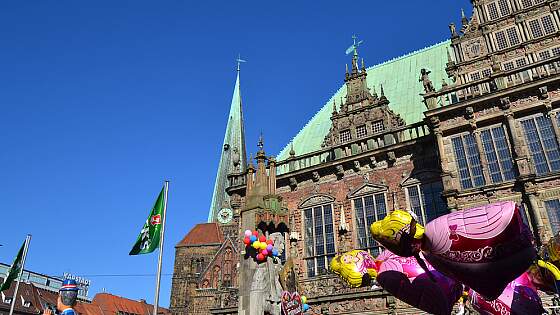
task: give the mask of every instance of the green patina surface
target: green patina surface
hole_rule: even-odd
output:
[[[380,93],[380,85],[382,84],[386,95],[390,103],[390,108],[399,115],[409,124],[421,121],[426,108],[422,101],[423,85],[419,81],[421,68],[425,68],[431,71],[430,78],[434,83],[436,89],[441,88],[443,78],[448,79],[445,70],[447,59],[447,49],[450,45],[450,41],[446,41],[372,67],[367,69],[367,80],[369,88],[373,91],[374,86],[378,94]],[[334,99],[339,107],[341,98],[346,97],[346,86],[343,85],[292,140],[294,150],[297,156],[320,150],[321,145],[331,126],[330,116]],[[277,160],[281,161],[289,157],[290,143],[278,155]]]

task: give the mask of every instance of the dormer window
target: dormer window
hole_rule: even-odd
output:
[[[366,136],[367,134],[367,129],[365,125],[361,125],[356,128],[356,132],[357,138],[361,138]]]
[[[344,130],[340,132],[340,142],[342,143],[347,142],[351,140],[351,134],[350,130]]]

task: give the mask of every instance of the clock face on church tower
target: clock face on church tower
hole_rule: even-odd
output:
[[[233,211],[229,208],[222,208],[218,213],[217,219],[219,223],[226,224],[232,221],[233,217]]]

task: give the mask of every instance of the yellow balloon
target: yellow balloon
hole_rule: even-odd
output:
[[[255,241],[255,243],[254,241],[252,245],[255,249],[259,249],[260,247],[260,242],[258,241]]]
[[[413,217],[408,211],[396,210],[389,214],[382,220],[374,222],[370,227],[372,237],[392,252],[398,255],[407,257],[412,256],[412,244],[413,240],[409,237],[403,238],[404,234],[412,234],[411,230]],[[421,240],[424,236],[424,227],[415,222],[413,239],[417,241]],[[411,242],[411,244],[404,244],[405,240],[407,242]]]
[[[363,276],[367,274],[374,280],[377,276],[377,272],[374,259],[368,252],[361,250],[354,250],[343,254],[335,256],[331,261],[330,266],[331,271],[335,273],[352,287],[361,287],[363,284]]]
[[[307,297],[305,296],[301,296],[302,303],[305,304],[307,303]]]
[[[266,242],[259,242],[259,246],[261,250],[262,250],[266,249],[267,245]]]

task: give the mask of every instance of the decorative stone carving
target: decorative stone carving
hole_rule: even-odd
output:
[[[323,194],[317,194],[312,196],[311,196],[302,201],[298,206],[299,209],[308,208],[317,205],[326,204],[331,203],[335,201],[335,198],[329,195]]]
[[[289,181],[289,185],[292,190],[292,191],[297,189],[298,184],[296,178],[294,177],[290,177]]]
[[[342,165],[337,165],[336,168],[336,173],[337,177],[341,178],[342,177],[344,176],[344,169]]]
[[[312,174],[312,178],[314,182],[318,182],[320,180],[320,176],[318,171],[314,171]]]

